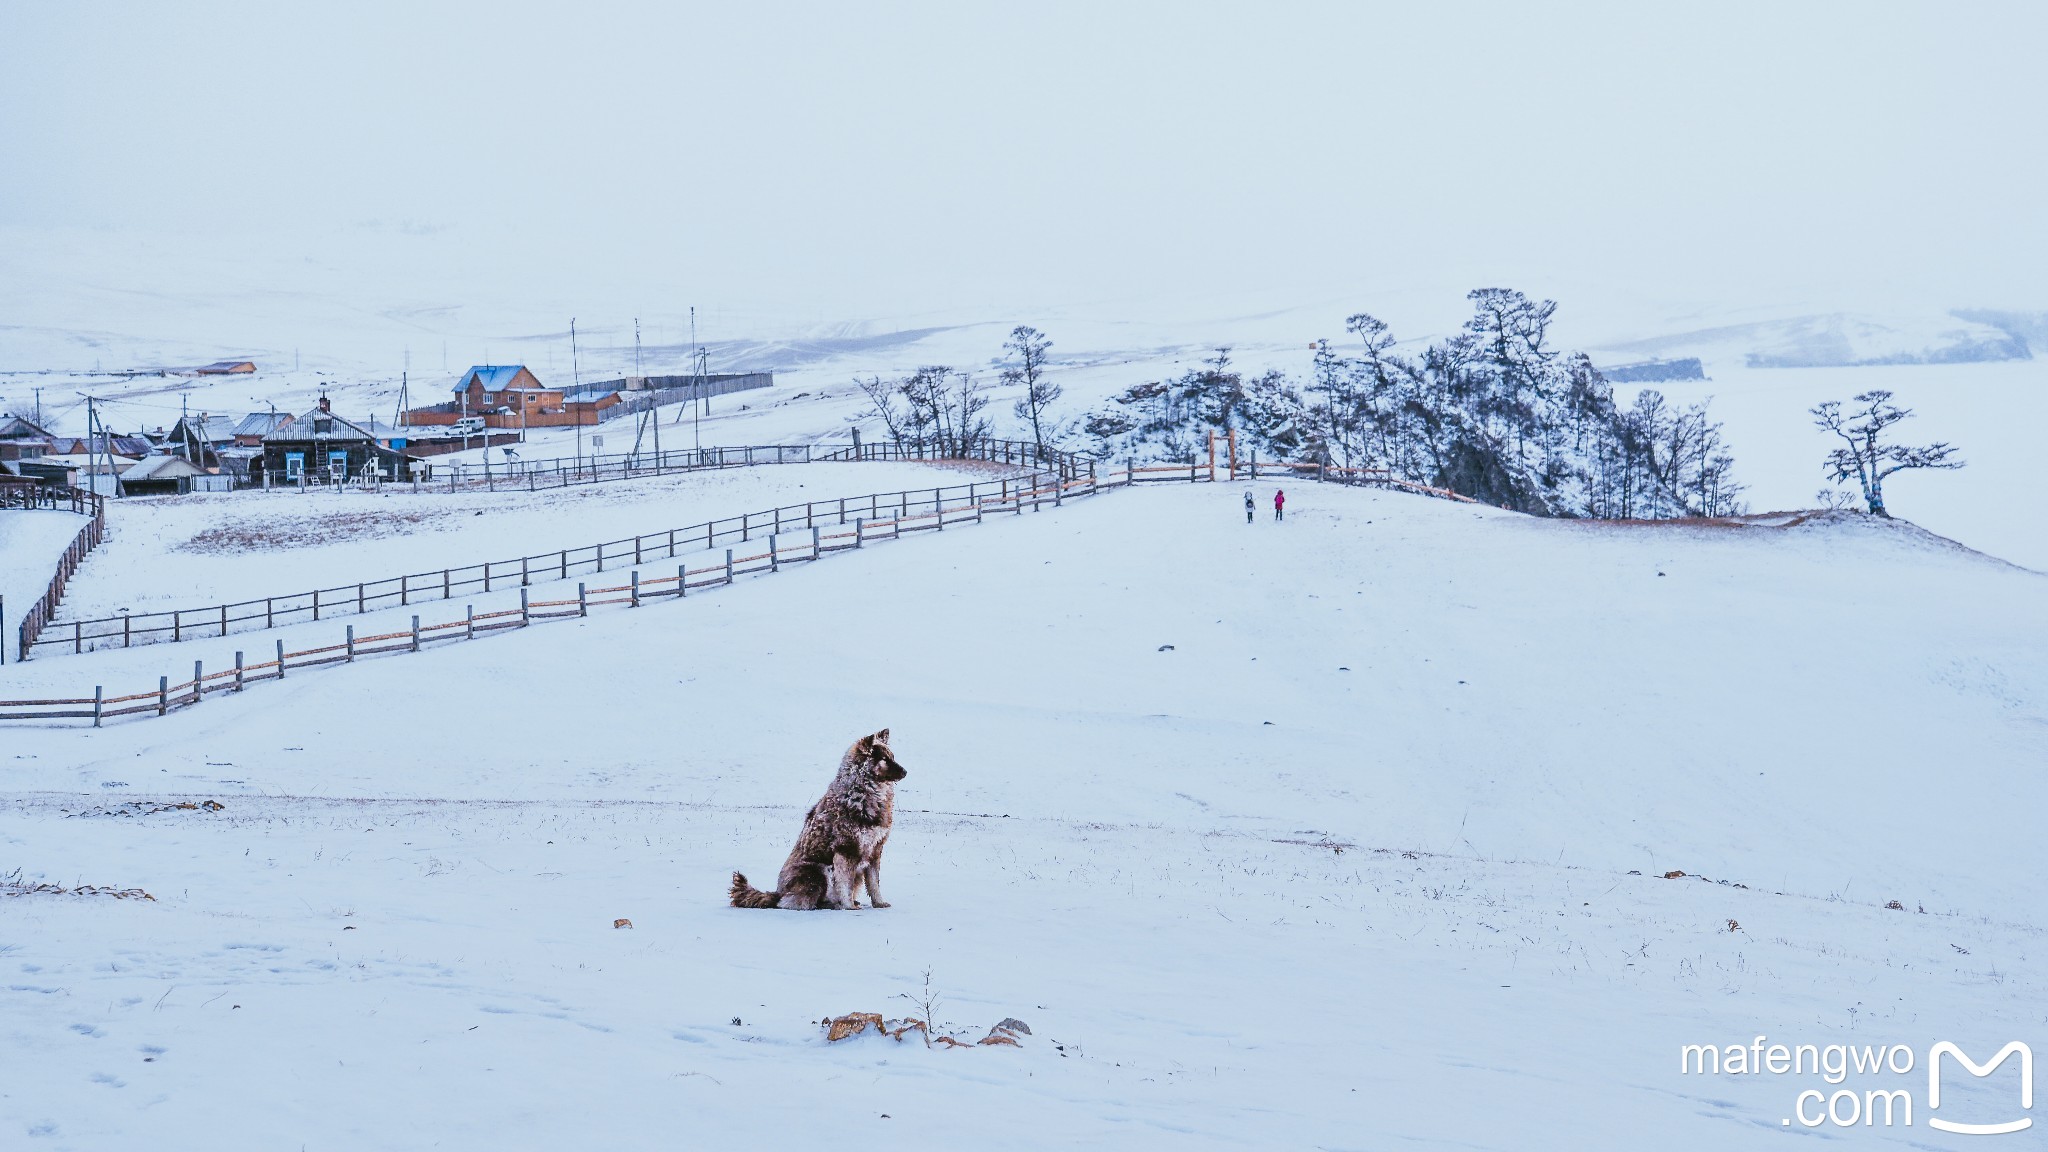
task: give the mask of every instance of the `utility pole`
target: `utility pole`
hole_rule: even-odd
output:
[[[408,388],[410,352],[408,346],[404,353],[404,368],[402,372],[401,387],[398,398],[397,410],[394,419],[394,427],[404,427],[406,423],[406,413],[409,407],[409,392]]]
[[[37,385],[34,389],[35,395],[35,422],[40,428],[43,424],[43,413],[41,401],[41,397],[42,387]]]
[[[192,432],[189,422],[189,411],[187,403],[189,392],[181,392],[181,415],[180,424],[184,439],[181,444],[187,462],[192,464],[191,455],[191,440]]]
[[[96,398],[87,396],[88,416],[88,456],[87,491],[97,494],[96,476],[97,472],[98,446],[97,437],[99,424],[96,412]]]
[[[701,410],[704,403],[703,352],[697,341],[697,332],[695,308],[693,304],[690,309],[690,322],[693,357],[692,411],[693,419],[693,447],[701,452]]]
[[[571,395],[580,395],[580,365],[577,352],[575,318],[571,317],[570,328],[572,340],[572,379],[575,384]],[[575,427],[576,443],[577,473],[580,478],[582,453],[582,438],[580,414],[578,412]]]
[[[661,466],[661,454],[659,408],[659,389],[649,387],[650,399],[650,410],[649,414],[654,434],[654,449],[657,471]],[[639,319],[635,317],[635,355],[636,375],[640,375],[643,385],[647,383],[641,363],[641,340]]]

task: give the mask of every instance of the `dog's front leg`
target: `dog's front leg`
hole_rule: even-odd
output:
[[[860,907],[857,897],[856,880],[856,861],[853,857],[841,854],[835,856],[830,870],[831,896],[837,900],[837,906],[852,909]]]
[[[879,876],[883,846],[877,845],[860,867],[860,877],[864,882],[872,906],[877,909],[891,907],[884,899],[879,889]]]

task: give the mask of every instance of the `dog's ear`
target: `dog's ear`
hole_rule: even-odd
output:
[[[890,732],[889,728],[884,728],[876,733],[870,738],[874,744],[886,746],[889,742]]]

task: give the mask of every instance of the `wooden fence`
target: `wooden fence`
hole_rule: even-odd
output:
[[[106,519],[105,497],[85,490],[63,486],[40,486],[36,488],[9,492],[8,506],[32,508],[68,509],[90,518],[61,554],[56,570],[42,595],[25,612],[18,627],[20,659],[24,659],[53,614],[68,581],[88,554],[104,540]],[[0,665],[6,662],[4,631],[4,602],[0,602]]]
[[[292,672],[386,654],[415,653],[441,641],[466,640],[551,620],[586,617],[593,608],[638,608],[658,599],[682,600],[694,592],[730,585],[740,575],[777,573],[784,567],[917,532],[983,522],[991,512],[1016,514],[1130,484],[1130,477],[1061,479],[1056,473],[1040,473],[1035,479],[934,489],[928,499],[921,493],[895,493],[895,508],[881,498],[860,497],[846,503],[850,510],[880,508],[882,517],[840,519],[831,532],[813,519],[794,547],[784,547],[777,533],[769,535],[764,549],[741,556],[728,547],[720,562],[696,568],[678,565],[674,575],[645,578],[636,567],[627,583],[595,588],[579,582],[575,599],[534,600],[522,585],[519,607],[479,613],[470,604],[461,617],[423,625],[416,614],[405,630],[360,636],[348,625],[340,642],[291,652],[279,638],[272,659],[250,664],[238,651],[233,666],[209,672],[195,660],[191,679],[175,683],[162,675],[154,689],[109,695],[102,684],[88,697],[0,701],[0,722],[90,719],[96,728],[109,719],[130,716],[160,716],[201,704],[208,694],[243,691],[252,684],[281,679]]]
[[[435,493],[461,491],[531,491],[690,472],[812,461],[808,445],[758,445],[676,449],[526,460],[515,457],[494,462],[461,462],[432,459],[416,460],[408,467],[411,475],[403,479],[380,481],[375,490],[381,493]],[[263,479],[268,488],[328,492],[338,487],[324,471],[313,467],[294,477],[272,469]],[[362,487],[361,477],[349,476],[340,481],[340,488]]]
[[[945,488],[880,493],[795,504],[597,544],[309,591],[207,606],[73,621],[20,634],[19,660],[41,651],[86,652],[259,630],[518,586],[645,563],[651,558],[672,558],[685,551],[708,549],[826,523],[841,527],[854,518],[904,517],[949,499],[1009,501],[1013,489],[1037,484],[1040,480],[1006,479]],[[1033,476],[1079,481],[1093,467],[1073,457],[1019,442],[989,441],[968,447],[969,455],[953,458],[1044,468]],[[914,455],[923,446],[866,444],[839,449],[817,459],[930,461],[933,457]]]

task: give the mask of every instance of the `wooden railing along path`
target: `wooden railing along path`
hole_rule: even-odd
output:
[[[174,683],[163,675],[154,689],[109,695],[101,684],[90,697],[0,700],[0,721],[91,720],[95,728],[107,720],[127,716],[161,716],[202,703],[208,694],[243,691],[252,684],[283,679],[287,673],[384,654],[414,653],[440,641],[474,639],[501,630],[526,627],[538,622],[587,616],[593,608],[617,607],[638,608],[658,599],[682,600],[692,593],[732,584],[739,575],[778,573],[783,567],[919,532],[982,522],[992,513],[1021,513],[1130,484],[1131,477],[1062,479],[1055,473],[1042,473],[1034,480],[933,489],[929,511],[922,511],[924,497],[899,501],[896,508],[880,503],[885,518],[857,517],[831,531],[813,522],[792,548],[783,546],[779,533],[768,536],[765,549],[744,555],[727,547],[721,562],[696,568],[679,565],[674,574],[648,578],[635,568],[627,583],[594,588],[579,582],[575,599],[536,600],[521,586],[519,607],[481,613],[468,605],[462,617],[425,624],[415,614],[406,630],[360,636],[348,625],[341,642],[290,652],[278,638],[273,658],[252,664],[238,651],[233,666],[209,672],[196,660],[190,680]]]
[[[68,621],[49,627],[40,619],[35,633],[21,631],[18,660],[40,651],[85,652],[260,630],[502,588],[596,572],[701,548],[708,549],[827,522],[844,526],[854,515],[876,520],[892,513],[900,517],[940,499],[940,489],[880,493],[796,504],[628,538],[495,561],[215,605]],[[947,445],[952,459],[1044,468],[1039,474],[1071,480],[1086,474],[1089,465],[1071,456],[1012,441],[986,441],[967,446]],[[911,453],[936,447],[867,444],[835,449],[815,459],[933,461],[936,457]],[[1025,480],[998,480],[956,487],[971,500],[993,491],[1000,500]]]
[[[105,497],[85,490],[63,486],[43,486],[17,489],[11,486],[3,491],[7,507],[68,509],[89,518],[60,556],[56,570],[42,595],[26,610],[18,626],[20,659],[24,659],[53,614],[69,580],[88,554],[104,540],[106,523]],[[6,662],[4,626],[6,615],[4,599],[0,599],[0,665]]]

